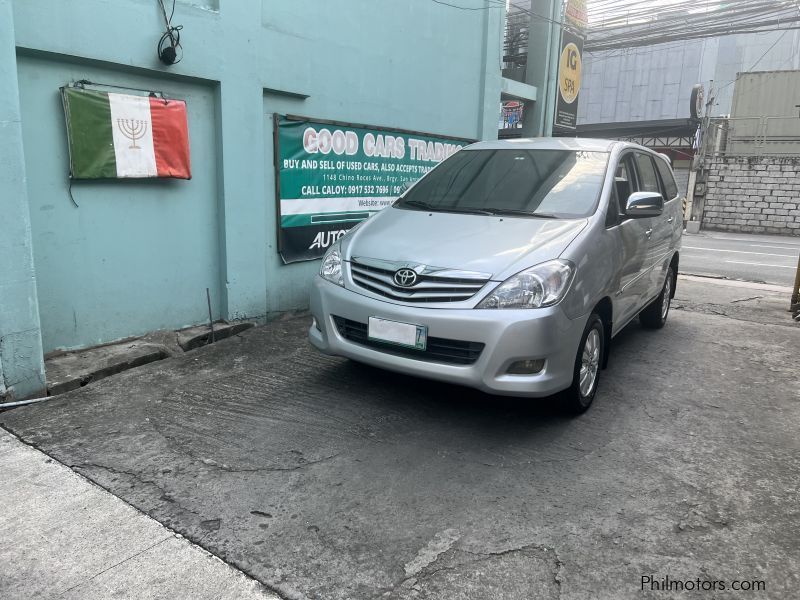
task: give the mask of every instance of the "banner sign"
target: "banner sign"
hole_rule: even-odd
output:
[[[389,205],[403,192],[405,184],[413,183],[437,164],[471,142],[466,140],[374,127],[275,115],[275,130],[276,191],[279,222],[278,237],[280,254],[285,263],[317,259],[340,237],[358,223]]]
[[[554,126],[569,129],[575,129],[577,123],[578,101],[581,84],[582,70],[582,60],[583,38],[565,29],[562,32],[562,39],[558,79],[558,95]]]
[[[572,27],[581,33],[585,32],[588,26],[588,18],[586,0],[567,0],[565,11],[565,18],[566,24]]]
[[[66,119],[71,179],[123,178],[171,178],[190,179],[191,175],[186,105],[184,101],[156,97],[111,93],[64,86],[61,90]]]

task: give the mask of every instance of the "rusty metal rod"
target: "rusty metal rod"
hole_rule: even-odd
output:
[[[798,259],[798,265],[790,306],[790,311],[800,311],[800,256]]]
[[[210,333],[210,343],[215,343],[215,334],[213,324],[213,318],[212,313],[210,296],[210,292],[209,288],[206,288],[207,298],[208,313],[209,317]]]

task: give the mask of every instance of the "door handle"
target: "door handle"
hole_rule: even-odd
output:
[[[645,231],[645,235],[649,238],[651,235],[653,231],[653,229],[651,228]]]
[[[667,223],[671,223],[670,224],[674,221],[674,217],[670,217],[667,221]]]

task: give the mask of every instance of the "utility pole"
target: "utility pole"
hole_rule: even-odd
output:
[[[699,233],[704,205],[703,201],[695,202],[695,192],[698,183],[706,185],[705,176],[706,157],[708,150],[710,132],[711,116],[715,99],[713,86],[714,82],[710,80],[708,97],[705,103],[705,110],[700,122],[699,134],[700,138],[700,145],[694,158],[692,168],[689,177],[686,208],[684,216],[686,223],[686,229],[688,233]],[[704,188],[699,196],[705,197],[706,192]]]

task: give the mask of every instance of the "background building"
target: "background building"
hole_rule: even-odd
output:
[[[704,123],[705,138],[699,153],[697,183],[694,188],[692,218],[704,228],[737,232],[800,235],[800,70],[741,73],[736,79],[730,117],[717,117]]]
[[[158,0],[0,0],[0,212],[3,216],[0,243],[0,392],[23,397],[44,389],[43,352],[100,344],[162,328],[172,329],[207,320],[206,287],[210,290],[214,319],[260,318],[306,306],[308,285],[318,267],[317,261],[284,265],[278,255],[273,144],[273,113],[292,114],[473,139],[496,138],[501,84],[502,5],[476,0],[458,0],[464,11],[429,0],[378,3],[371,0],[177,0],[173,24],[180,24],[183,59],[171,67],[159,62],[155,48],[166,26]],[[75,182],[70,188],[64,118],[58,87],[80,80],[142,90],[157,90],[187,101],[193,174],[192,181],[163,180]]]
[[[738,34],[729,36],[673,42],[651,46],[584,53],[584,77],[578,114],[579,124],[588,124],[683,119],[690,117],[690,99],[693,85],[701,82],[708,91],[713,80],[716,101],[712,109],[712,117],[730,114],[737,73],[749,71],[791,70],[800,68],[800,29],[754,34]]]
[[[692,90],[697,83],[704,86],[706,97],[713,92],[715,101],[709,108],[712,117],[730,114],[737,74],[755,67],[770,69],[792,69],[800,67],[800,32],[795,30],[752,34],[740,34],[714,38],[678,41],[650,46],[586,53],[584,63],[585,73],[578,112],[578,135],[626,139],[644,144],[670,156],[679,182],[686,188],[695,151],[694,142],[698,124],[690,118]]]

